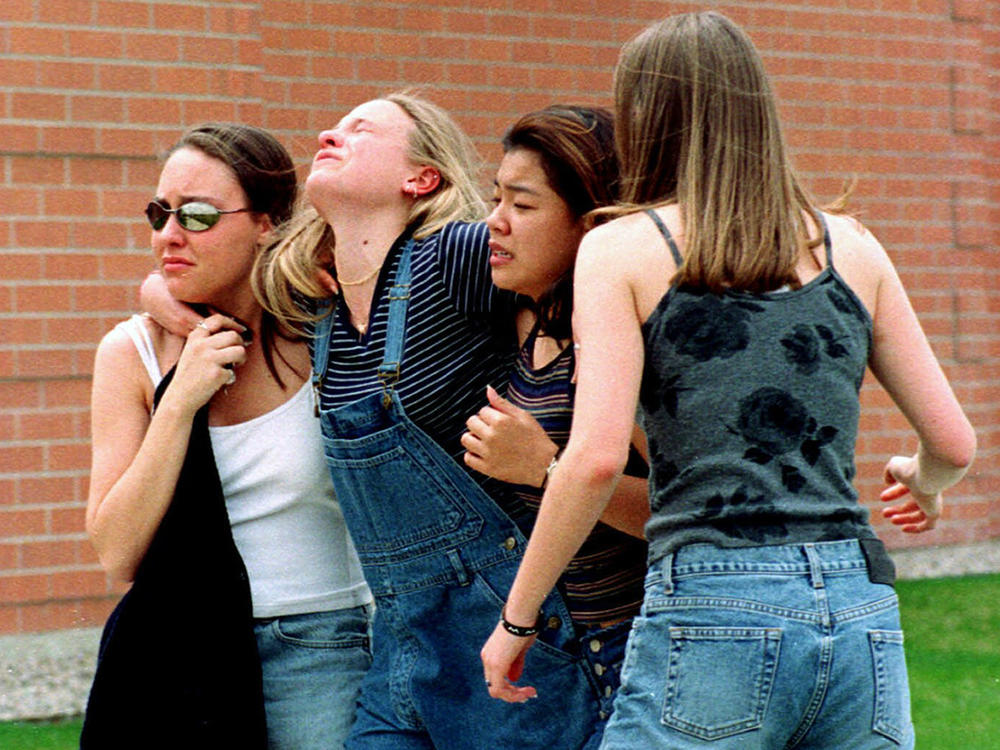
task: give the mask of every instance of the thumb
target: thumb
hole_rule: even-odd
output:
[[[316,272],[316,280],[324,289],[334,295],[339,294],[340,288],[338,283],[326,268],[319,268]]]
[[[487,398],[491,407],[504,414],[511,416],[517,415],[521,410],[502,396],[491,386],[487,384],[486,389]]]
[[[884,482],[887,484],[893,484],[899,482],[901,474],[905,473],[907,458],[900,456],[893,456],[886,464],[884,470]]]

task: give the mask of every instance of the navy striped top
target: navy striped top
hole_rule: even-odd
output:
[[[486,403],[485,389],[488,384],[504,392],[516,349],[514,326],[514,295],[493,287],[489,265],[488,230],[484,223],[455,223],[426,238],[416,241],[412,253],[411,297],[407,315],[407,330],[400,375],[396,388],[408,418],[460,462],[464,450],[460,443],[466,419]],[[380,273],[374,294],[367,331],[360,339],[351,322],[345,304],[335,308],[328,366],[322,382],[320,399],[323,409],[337,408],[381,390],[376,371],[383,358],[388,316],[388,293],[398,265],[401,250],[409,235],[405,234],[394,243]]]
[[[575,622],[590,625],[619,620],[637,615],[643,598],[647,551],[647,543],[599,522],[560,578],[559,585]],[[545,430],[548,437],[562,449],[568,441],[573,410],[575,387],[572,381],[575,368],[575,358],[572,346],[568,346],[551,362],[537,369],[532,366],[532,354],[537,333],[537,328],[528,337],[519,354],[511,379],[508,400],[531,414]],[[514,507],[506,510],[525,528],[525,514],[533,521],[540,505],[542,489],[519,485],[515,490]],[[625,473],[634,476],[645,476],[648,470],[640,455],[633,450]]]

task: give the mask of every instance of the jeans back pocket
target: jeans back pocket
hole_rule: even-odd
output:
[[[661,720],[665,725],[702,739],[713,740],[758,728],[762,724],[767,708],[776,671],[781,639],[781,629],[772,628],[704,627],[671,627],[668,672]]]
[[[875,701],[872,729],[900,745],[904,741],[910,721],[909,712],[909,692],[903,644],[903,635],[902,631],[874,630],[868,633],[874,666],[875,682]]]

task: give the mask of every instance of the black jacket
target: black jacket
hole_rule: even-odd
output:
[[[81,750],[109,750],[138,747],[189,750],[230,747],[250,750],[267,748],[260,666],[253,629],[251,598],[247,572],[234,543],[208,432],[207,406],[196,414],[185,459],[171,504],[139,568],[132,586],[110,616],[102,635],[95,678],[90,692],[80,743]],[[172,370],[157,387],[156,404],[173,376]]]

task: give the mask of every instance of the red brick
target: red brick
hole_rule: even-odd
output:
[[[80,533],[84,531],[85,525],[85,506],[81,506],[68,508],[56,508],[51,511],[51,530],[53,534]]]
[[[67,97],[62,94],[30,92],[15,92],[11,95],[11,116],[16,119],[49,121],[53,120],[59,121],[67,119]]]
[[[124,43],[124,35],[119,31],[111,31],[103,29],[70,29],[65,32],[66,36],[66,51],[69,56],[75,58],[89,58],[120,59]]]
[[[15,501],[15,479],[0,479],[0,506],[5,505],[13,505]]]
[[[99,597],[107,594],[107,580],[103,570],[79,570],[70,572],[53,574],[52,578],[53,596],[57,598],[71,599]]]
[[[40,64],[33,60],[9,59],[0,59],[0,81],[4,82],[4,87],[33,87],[38,85]]]
[[[0,603],[23,602],[36,602],[45,600],[50,594],[50,577],[45,575],[25,575],[12,575],[0,576]]]
[[[17,55],[48,56],[60,56],[65,53],[66,43],[64,32],[58,29],[44,27],[24,26],[17,26],[11,25],[6,28],[8,52]]]
[[[18,491],[18,500],[20,504],[29,505],[64,503],[75,495],[75,480],[70,477],[27,477],[21,479]],[[49,437],[58,439],[60,435],[56,432]]]
[[[90,466],[90,458],[91,454],[89,444],[82,443],[74,444],[57,444],[49,447],[48,470],[59,472],[77,470],[88,470]]]
[[[27,570],[69,566],[77,562],[77,541],[34,541],[21,543],[22,569]],[[53,595],[59,596],[54,591]]]
[[[185,4],[160,2],[152,5],[154,29],[169,29],[189,31],[205,31],[214,30],[208,23],[208,9],[199,5],[194,6]]]
[[[20,544],[0,543],[0,575],[6,574],[11,571],[15,570],[19,565],[20,554],[19,556]]]

